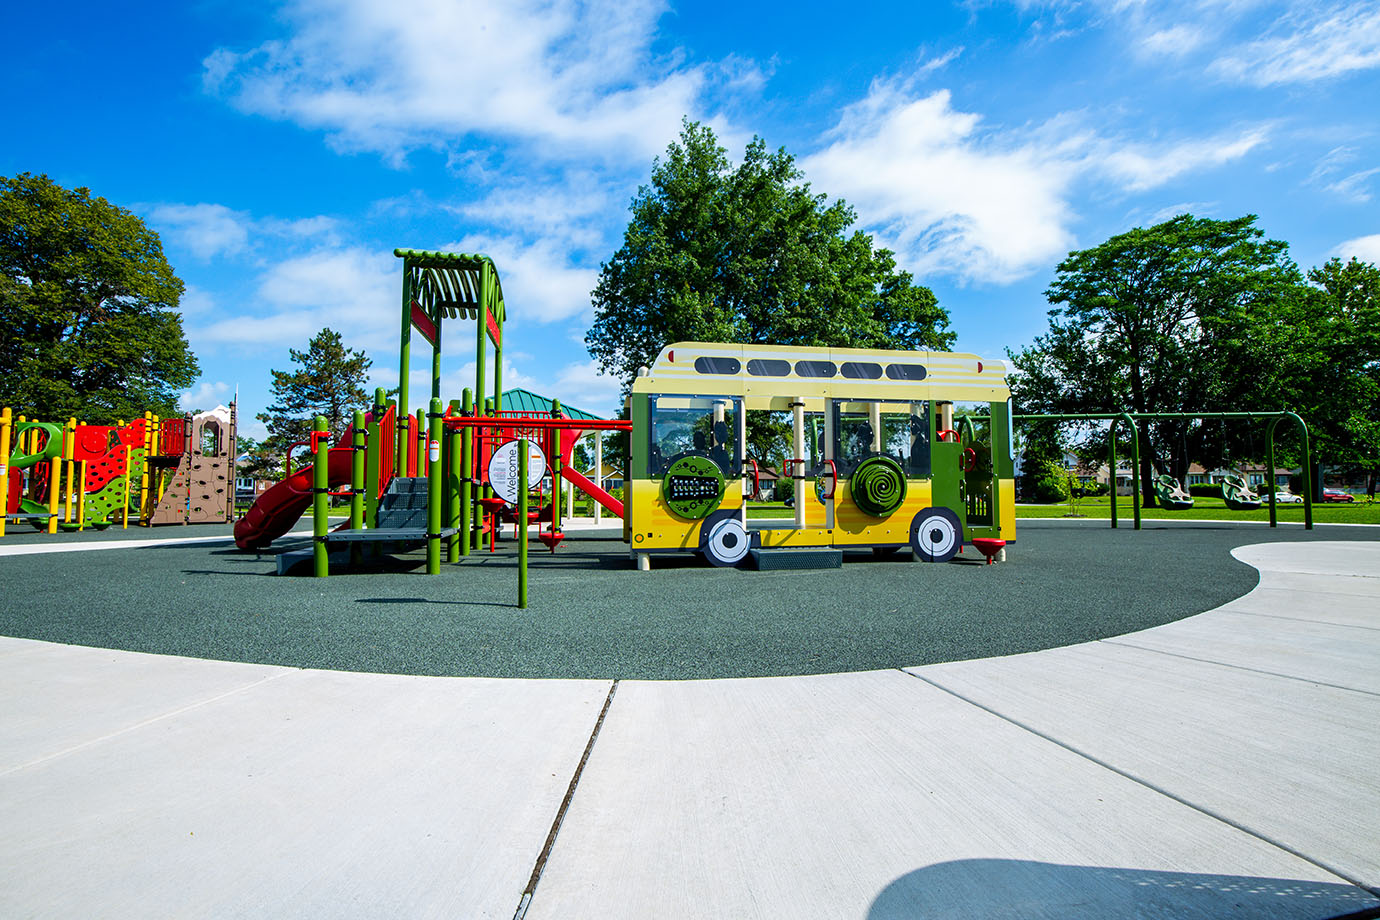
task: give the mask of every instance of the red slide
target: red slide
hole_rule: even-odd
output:
[[[562,477],[573,483],[576,487],[584,491],[605,508],[620,518],[624,517],[624,507],[623,503],[569,465],[562,465],[561,472]]]
[[[313,467],[309,465],[295,470],[292,475],[276,484],[263,493],[234,527],[235,543],[242,549],[248,550],[266,547],[274,540],[288,532],[312,504]],[[353,451],[349,446],[330,448],[327,453],[328,484],[333,488],[350,483]]]

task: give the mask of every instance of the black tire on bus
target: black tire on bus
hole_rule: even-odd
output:
[[[947,562],[953,559],[962,547],[962,526],[957,514],[948,508],[926,508],[917,513],[913,518],[910,530],[911,546],[915,560],[927,562]]]

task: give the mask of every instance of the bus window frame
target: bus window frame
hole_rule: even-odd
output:
[[[660,479],[677,459],[687,456],[699,456],[713,461],[727,480],[742,478],[744,450],[741,428],[745,417],[745,398],[740,395],[708,393],[693,394],[681,393],[648,393],[647,416],[648,420],[646,440],[648,476],[653,479]],[[657,415],[659,404],[663,400],[702,401],[710,404],[704,413],[712,416],[714,402],[728,403],[725,423],[732,446],[727,465],[714,455],[715,448],[698,449],[693,447],[670,456],[662,456],[657,437]],[[670,408],[665,412],[683,412],[696,411],[692,408],[680,409]],[[729,422],[727,416],[731,413],[736,413]]]

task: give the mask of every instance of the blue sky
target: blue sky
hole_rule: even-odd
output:
[[[6,117],[0,174],[45,173],[66,186],[82,186],[140,214],[162,235],[169,258],[188,288],[181,308],[203,377],[184,399],[198,408],[227,400],[238,385],[246,434],[269,398],[269,368],[288,368],[288,352],[327,324],[374,359],[375,384],[397,383],[398,246],[488,252],[499,266],[509,307],[505,385],[522,385],[596,412],[614,411],[618,384],[598,375],[583,345],[597,269],[618,247],[631,198],[686,116],[712,124],[735,157],[753,134],[794,154],[816,191],[850,202],[867,228],[949,309],[960,349],[998,358],[1046,329],[1045,289],[1065,253],[1185,211],[1219,219],[1253,213],[1305,269],[1338,254],[1380,262],[1380,4],[1251,0],[925,3],[530,2],[319,0],[255,4],[197,0],[180,4],[65,3],[60,24],[43,4],[11,5],[0,86]],[[470,337],[445,362],[447,396],[473,381]]]

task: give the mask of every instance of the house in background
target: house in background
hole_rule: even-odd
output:
[[[1238,470],[1244,476],[1251,487],[1266,487],[1267,469],[1264,464],[1254,464],[1244,463],[1232,468],[1218,468],[1209,471],[1197,463],[1192,463],[1189,468],[1184,485],[1220,484],[1231,471]],[[1290,476],[1299,472],[1283,468],[1276,468],[1274,474],[1274,488],[1279,489],[1288,489]]]

